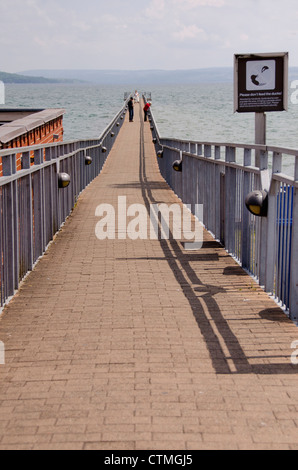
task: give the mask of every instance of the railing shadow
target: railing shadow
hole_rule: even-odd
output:
[[[167,262],[183,292],[192,310],[194,317],[206,344],[214,370],[218,374],[297,374],[297,367],[291,364],[290,357],[288,363],[273,363],[251,364],[239,341],[222,312],[215,298],[217,294],[226,292],[224,288],[217,285],[207,285],[202,282],[193,268],[193,263],[202,261],[215,262],[218,258],[217,254],[203,253],[204,249],[221,248],[220,244],[215,241],[205,241],[201,253],[186,253],[179,242],[172,238],[168,240],[158,240],[164,254],[164,258]],[[152,193],[153,189],[168,189],[167,183],[161,184],[153,184],[147,180],[146,171],[144,136],[144,126],[141,119],[140,168],[139,173],[142,195],[149,214],[151,205],[157,203]],[[241,267],[226,267],[224,274],[229,275],[247,275]],[[277,317],[277,312],[269,311],[260,312],[261,318],[272,317]],[[285,356],[278,356],[277,359],[284,360]],[[216,332],[211,324],[216,326]],[[280,322],[281,317],[278,316]],[[219,334],[222,340],[219,339]]]

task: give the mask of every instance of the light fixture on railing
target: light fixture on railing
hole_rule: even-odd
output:
[[[161,150],[157,152],[158,159],[159,158],[163,158],[163,150]]]
[[[66,173],[63,172],[58,174],[58,184],[59,188],[63,189],[64,188],[68,187],[71,181],[70,175]]]
[[[173,169],[178,172],[182,172],[182,160],[176,160],[173,164]]]
[[[268,211],[268,192],[264,190],[258,190],[252,192],[247,195],[245,202],[246,206],[249,211],[249,212],[258,217],[267,217]]]
[[[157,139],[155,138],[153,138],[153,143],[156,144],[157,143]]]
[[[112,138],[116,135],[115,134],[114,132],[110,132],[112,133],[110,134]]]
[[[92,161],[92,157],[88,156],[85,156],[85,165],[91,165],[93,160]]]
[[[106,153],[107,152],[107,148],[103,146],[102,149],[102,153]]]

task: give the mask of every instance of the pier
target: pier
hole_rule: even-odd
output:
[[[0,152],[4,174],[1,189],[1,303],[4,308],[0,320],[0,339],[5,354],[0,370],[0,450],[17,449],[133,450],[292,449],[298,448],[298,418],[297,403],[298,367],[295,363],[298,337],[295,301],[295,267],[284,258],[295,254],[297,208],[292,191],[282,191],[286,208],[294,204],[291,225],[293,232],[284,231],[283,259],[290,277],[282,275],[277,249],[270,257],[258,237],[260,233],[270,235],[270,224],[276,225],[276,215],[265,224],[242,211],[236,149],[242,148],[249,177],[243,176],[241,185],[247,193],[261,185],[270,148],[258,147],[264,167],[257,169],[252,164],[252,148],[177,141],[161,138],[152,113],[150,122],[144,122],[141,104],[135,106],[134,122],[130,122],[125,106],[98,139],[25,148],[22,155],[22,171],[16,171],[16,155],[10,150]],[[99,205],[105,204],[115,208],[125,196],[127,207],[137,204],[147,209],[156,204],[176,205],[206,203],[202,248],[191,251],[185,249],[184,240],[145,237],[132,240],[115,223],[116,236],[100,240],[96,235]],[[280,182],[282,177],[277,170],[283,154],[274,149],[273,179]],[[239,218],[232,217],[232,199],[226,190],[232,184],[238,192],[235,205]],[[199,192],[191,175],[197,175],[197,165],[201,165],[199,185],[204,194]],[[214,183],[222,203],[221,207],[206,182]],[[284,184],[296,191],[296,178],[287,177]],[[280,266],[280,275],[270,279],[270,265],[276,273],[275,265]],[[182,161],[182,173],[173,171],[173,162]],[[281,217],[285,231],[290,222],[283,211]],[[250,240],[239,231],[240,226],[250,230]],[[268,195],[277,198],[277,182]],[[276,300],[269,296],[269,284],[274,289]],[[226,159],[221,161],[221,147],[226,150]],[[226,207],[224,220],[219,211]]]

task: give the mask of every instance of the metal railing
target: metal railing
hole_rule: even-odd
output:
[[[150,115],[152,133],[157,152],[162,150],[162,158],[158,158],[159,167],[162,175],[170,186],[185,204],[203,204],[204,208],[203,224],[226,249],[259,283],[282,306],[293,321],[298,322],[298,150],[265,146],[228,143],[216,143],[180,140],[161,137],[151,110]],[[246,196],[253,190],[268,190],[268,216],[262,218],[252,215],[247,209],[245,203]],[[173,163],[177,160],[182,161],[182,172],[173,171]],[[256,166],[257,160],[261,164]]]
[[[6,303],[19,287],[20,282],[33,267],[73,209],[80,194],[93,179],[100,173],[117,135],[124,121],[127,103],[126,102],[98,139],[83,140],[23,148],[17,148],[0,151],[0,157],[2,161],[3,175],[0,179],[0,284],[1,308]],[[59,184],[66,175],[70,182],[69,187],[61,188]],[[17,155],[21,156],[22,170],[16,172],[16,163]]]

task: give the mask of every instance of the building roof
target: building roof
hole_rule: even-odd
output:
[[[0,126],[0,143],[5,144],[18,137],[32,130],[58,118],[65,114],[66,110],[61,108],[49,108],[51,109],[37,110],[28,110],[24,109],[12,110],[0,110],[0,122],[1,120],[1,115],[5,116],[5,120],[10,119],[12,120]],[[13,115],[19,118],[17,119],[13,120]],[[23,117],[18,117],[20,116],[25,116]]]

